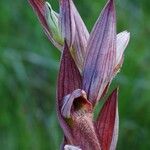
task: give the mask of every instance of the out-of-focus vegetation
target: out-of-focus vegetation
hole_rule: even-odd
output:
[[[61,129],[59,127],[55,110],[55,94],[56,82],[59,65],[60,54],[46,38],[36,17],[26,0],[17,0],[13,1],[9,0],[1,0],[0,3],[0,150],[58,150],[62,137]],[[118,23],[118,31],[127,30],[131,32],[131,41],[125,53],[125,61],[121,72],[113,82],[113,86],[120,85],[119,100],[120,126],[120,133],[119,137],[118,150],[146,150],[150,149],[150,68],[150,8],[150,0],[116,0],[116,4]],[[74,0],[77,6],[81,15],[90,31],[105,2],[104,0]],[[58,1],[54,0],[50,0],[54,9],[58,10]]]

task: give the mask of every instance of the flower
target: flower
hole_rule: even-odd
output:
[[[104,105],[96,121],[95,122],[93,118],[94,110],[96,104],[94,99],[89,99],[88,96],[89,93],[85,91],[83,83],[84,77],[80,73],[71,55],[68,47],[66,42],[63,52],[58,80],[57,99],[57,110],[59,121],[64,133],[64,143],[62,147],[63,150],[64,145],[68,144],[73,145],[79,147],[83,150],[98,150],[102,149],[106,150],[111,147],[115,148],[117,142],[118,124],[118,118],[117,93],[117,89],[113,91],[113,92],[107,100]],[[96,89],[98,87],[94,86],[96,87],[91,87]]]
[[[109,0],[102,11],[90,34],[87,30],[72,0],[60,0],[60,13],[58,14],[53,11],[49,3],[42,0],[28,0],[37,14],[45,32],[50,40],[62,53],[57,87],[57,112],[60,125],[64,133],[64,140],[61,149],[67,149],[98,150],[114,150],[116,147],[118,136],[118,126],[119,122],[118,115],[118,89],[114,90],[107,99],[102,108],[96,121],[93,117],[95,107],[106,93],[112,80],[122,66],[123,60],[123,53],[129,41],[130,35],[127,31],[122,32],[117,35],[116,32],[116,14],[114,0]]]

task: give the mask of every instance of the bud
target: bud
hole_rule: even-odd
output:
[[[58,19],[59,15],[52,9],[51,5],[47,2],[46,1],[44,7],[45,7],[44,11],[45,9],[45,17],[47,24],[50,29],[52,36],[55,41],[61,45],[63,45],[64,41],[61,35],[61,34],[58,23]]]

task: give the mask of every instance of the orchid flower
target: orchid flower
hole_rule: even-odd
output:
[[[35,11],[41,23],[46,34],[50,40],[62,53],[61,57],[57,88],[57,99],[56,103],[59,122],[64,134],[63,142],[61,148],[63,150],[115,150],[117,145],[119,117],[118,116],[118,89],[115,89],[106,100],[96,120],[93,117],[95,107],[106,93],[112,80],[122,66],[124,51],[128,44],[130,35],[126,30],[116,35],[116,14],[114,0],[108,0],[108,1],[101,13],[90,34],[89,33],[74,4],[72,0],[59,0],[60,8],[60,13],[58,14],[54,11],[49,3],[42,0],[29,0],[29,2]]]

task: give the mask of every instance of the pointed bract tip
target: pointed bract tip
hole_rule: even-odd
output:
[[[116,57],[115,72],[114,70],[115,74],[117,74],[121,67],[123,63],[123,60],[124,52],[129,42],[130,38],[130,33],[128,31],[124,31],[118,34],[117,35],[117,41],[115,42],[117,42]]]
[[[108,0],[109,3],[114,3],[115,0]]]
[[[114,0],[108,0],[104,8],[104,9],[109,8],[109,11],[113,11],[111,12],[115,13],[115,4]]]
[[[52,10],[52,8],[50,4],[46,1],[44,4],[46,8]]]
[[[124,31],[124,35],[125,33],[127,40],[128,38],[127,44],[129,42],[130,38],[130,32],[126,31]]]
[[[116,94],[116,96],[118,96],[119,86],[117,87],[113,90],[111,95]]]
[[[69,48],[72,47],[73,44],[75,39],[76,26],[75,23],[73,9],[73,5],[70,0],[63,0],[62,2],[61,0],[60,7],[60,12],[59,23],[60,27],[61,35],[63,38],[66,38]]]
[[[122,32],[129,34],[130,36],[130,32],[126,30]]]
[[[112,6],[114,5],[114,0],[108,0],[108,5],[109,3],[111,7]]]
[[[126,30],[122,32],[117,35],[118,36],[119,36],[125,39],[128,39],[129,42],[130,38],[130,32],[129,32]]]
[[[43,7],[44,3],[44,1],[42,0],[28,0],[28,2],[34,9],[38,9],[42,7]]]

